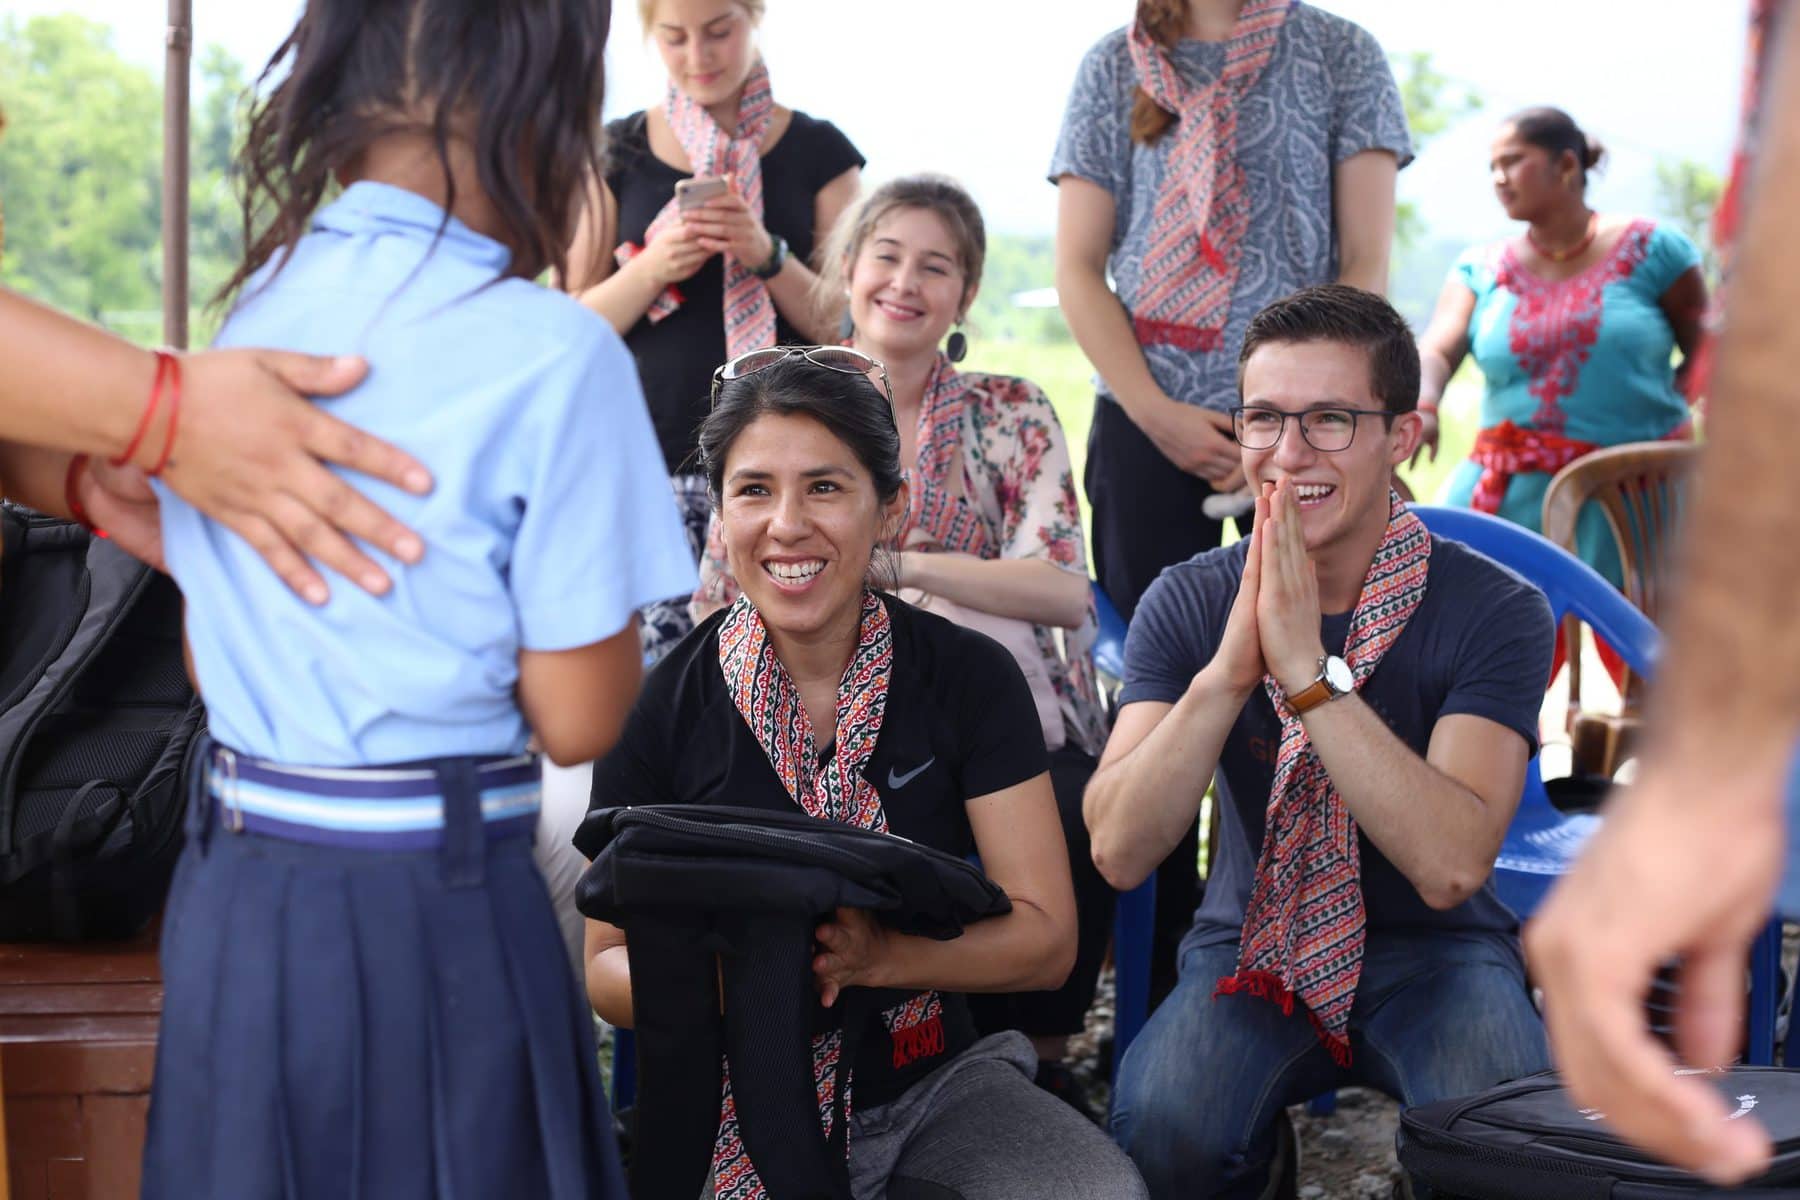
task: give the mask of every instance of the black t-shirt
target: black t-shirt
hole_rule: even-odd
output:
[[[1532,751],[1556,632],[1547,600],[1531,583],[1460,543],[1433,536],[1425,597],[1359,694],[1415,754],[1425,755],[1437,720],[1459,712],[1484,717],[1517,732]],[[1176,702],[1219,644],[1242,577],[1248,542],[1240,542],[1170,567],[1147,589],[1129,627],[1120,702]],[[1215,776],[1222,805],[1218,852],[1190,938],[1209,945],[1238,939],[1261,848],[1280,737],[1280,723],[1265,689],[1255,689],[1226,739]],[[1370,930],[1439,930],[1513,937],[1517,919],[1495,895],[1491,878],[1467,902],[1442,912],[1428,907],[1409,880],[1359,831],[1362,888]],[[1321,637],[1328,653],[1343,654],[1351,613],[1324,616]]]
[[[1049,768],[1041,730],[1028,685],[1009,652],[988,637],[883,595],[895,639],[889,696],[878,740],[862,774],[878,790],[891,833],[951,854],[966,857],[974,848],[965,802],[1030,780]],[[593,807],[682,803],[750,806],[790,812],[798,809],[729,694],[719,664],[718,633],[725,611],[701,623],[650,672],[614,749],[594,768]],[[944,1048],[896,1067],[893,1043],[877,1013],[864,1031],[855,1073],[855,1104],[863,1110],[888,1102],[977,1039],[965,1000],[958,994],[943,993]]]
[[[655,324],[642,318],[624,337],[636,359],[645,396],[670,474],[699,472],[693,458],[697,428],[706,415],[711,373],[726,357],[722,309],[724,278],[723,257],[715,255],[693,276],[679,285],[685,301],[675,313]],[[787,240],[790,254],[809,262],[815,248],[816,196],[832,179],[866,162],[846,136],[833,124],[794,110],[789,127],[761,159],[765,228]],[[672,198],[676,182],[688,176],[656,157],[650,150],[645,112],[640,111],[606,125],[606,181],[618,204],[617,242],[642,245],[648,226]],[[803,343],[809,340],[777,313],[777,343]]]

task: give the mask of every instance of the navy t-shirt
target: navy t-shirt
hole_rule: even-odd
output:
[[[1402,742],[1423,758],[1437,720],[1456,713],[1484,717],[1517,732],[1536,753],[1537,725],[1554,644],[1554,624],[1547,600],[1534,585],[1462,544],[1434,536],[1424,599],[1359,693]],[[1129,626],[1120,703],[1176,702],[1219,644],[1242,576],[1249,542],[1241,541],[1166,569],[1146,592]],[[1221,808],[1218,850],[1188,944],[1211,945],[1238,939],[1254,878],[1280,737],[1280,722],[1263,687],[1251,695],[1226,740],[1215,777]],[[1465,903],[1441,912],[1427,905],[1406,877],[1359,831],[1363,892],[1370,931],[1435,930],[1514,935],[1518,920],[1495,895],[1491,878]],[[1328,653],[1342,655],[1351,613],[1324,616],[1321,636]]]
[[[1030,689],[1010,652],[986,636],[883,594],[894,637],[893,669],[881,730],[862,775],[879,794],[891,833],[959,857],[975,850],[965,803],[1032,779],[1048,770],[1048,758]],[[702,622],[650,671],[614,749],[594,766],[591,805],[719,804],[797,811],[797,806],[730,696],[720,667],[718,631],[728,608]],[[928,1054],[899,1053],[877,1014],[872,1014],[856,1061],[854,1095],[859,1112],[887,1103],[974,1042],[977,1036],[964,996],[941,992],[945,1039]]]

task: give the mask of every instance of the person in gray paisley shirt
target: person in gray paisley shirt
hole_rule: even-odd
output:
[[[1254,312],[1302,287],[1336,280],[1379,293],[1386,289],[1397,171],[1412,158],[1405,113],[1393,75],[1379,43],[1359,26],[1297,0],[1138,0],[1134,23],[1106,35],[1086,54],[1075,79],[1048,175],[1059,191],[1055,279],[1068,325],[1096,370],[1098,392],[1085,469],[1094,560],[1101,585],[1126,619],[1161,570],[1220,544],[1221,523],[1202,510],[1207,497],[1244,486],[1227,408],[1236,402],[1236,352]],[[1174,947],[1197,903],[1192,837],[1179,844],[1158,874],[1156,992],[1173,984]]]

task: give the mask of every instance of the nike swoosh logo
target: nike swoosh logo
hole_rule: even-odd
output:
[[[902,788],[908,783],[929,768],[935,763],[935,755],[916,768],[903,774],[898,773],[892,766],[890,769],[887,782],[890,789],[896,790]]]

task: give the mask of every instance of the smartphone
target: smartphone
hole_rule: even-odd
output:
[[[709,200],[726,192],[729,186],[727,180],[722,177],[692,177],[679,180],[675,185],[675,195],[679,211],[686,212],[703,207]]]

